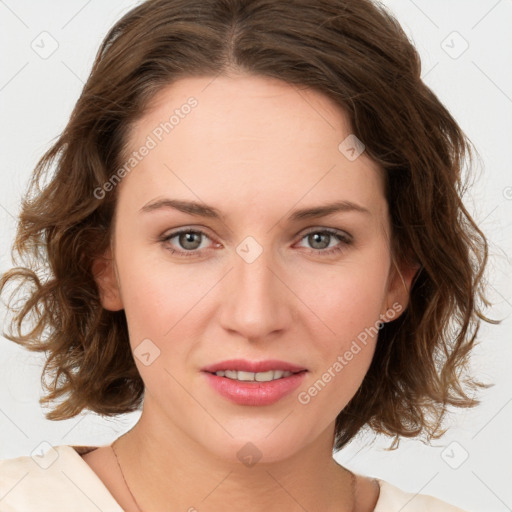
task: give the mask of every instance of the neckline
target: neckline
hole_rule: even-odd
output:
[[[112,512],[124,512],[124,510],[114,497],[110,491],[96,473],[82,457],[83,456],[101,447],[101,446],[69,445],[62,445],[58,447],[74,461],[87,475],[102,491],[102,500],[110,501],[109,506],[111,507],[115,507]]]
[[[80,464],[89,475],[103,490],[105,495],[105,499],[109,498],[120,510],[114,512],[124,512],[119,503],[115,499],[104,483],[89,465],[82,457],[83,456],[101,447],[106,447],[110,445],[97,446],[93,445],[89,446],[83,445],[63,445],[58,448],[64,448],[75,461]],[[372,512],[379,512],[379,508],[384,501],[383,494],[383,488],[388,482],[375,477],[371,477],[378,483],[379,489],[379,496],[376,504]]]

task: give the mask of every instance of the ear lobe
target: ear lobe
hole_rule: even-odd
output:
[[[403,313],[407,307],[410,299],[410,289],[414,278],[421,268],[421,264],[417,262],[413,263],[409,262],[399,267],[393,259],[393,268],[390,274],[390,278],[388,284],[388,290],[386,303],[388,308],[381,316],[385,322],[386,312],[393,308],[393,319],[395,319]],[[398,316],[395,315],[398,311]]]
[[[115,270],[115,264],[110,247],[104,254],[95,258],[92,267],[93,275],[98,288],[101,303],[105,309],[112,311],[118,311],[123,309],[123,305],[120,293],[119,285]]]

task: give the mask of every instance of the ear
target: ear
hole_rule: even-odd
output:
[[[396,260],[392,257],[392,264],[388,280],[388,286],[385,304],[385,310],[381,312],[381,320],[386,323],[399,317],[407,308],[410,298],[410,291],[414,277],[418,273],[421,268],[421,264],[415,261],[409,261],[400,265],[397,264]]]
[[[92,267],[93,276],[98,287],[101,302],[104,308],[111,311],[118,311],[124,308],[121,297],[119,283],[117,276],[113,255],[110,246],[105,253],[95,258]]]

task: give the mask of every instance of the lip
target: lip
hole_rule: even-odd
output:
[[[297,373],[307,369],[284,361],[276,360],[252,361],[241,359],[233,359],[231,360],[222,361],[202,368],[201,371],[205,372],[214,373],[218,371],[231,370],[237,370],[257,373],[258,372],[263,372],[273,370],[282,370]]]
[[[256,362],[238,359],[219,362],[201,369],[210,386],[223,397],[238,405],[255,406],[272,405],[291,393],[301,385],[308,371],[304,368],[284,361],[270,360]],[[257,373],[272,370],[281,370],[293,372],[290,376],[268,382],[246,381],[239,381],[215,375],[215,372],[222,370],[237,370]]]

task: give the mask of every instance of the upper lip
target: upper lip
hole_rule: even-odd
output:
[[[259,372],[264,372],[272,370],[280,370],[289,371],[295,373],[306,370],[306,368],[288,362],[277,360],[251,361],[242,359],[234,359],[219,362],[202,368],[202,371],[213,373],[219,371],[234,370],[258,373]]]

